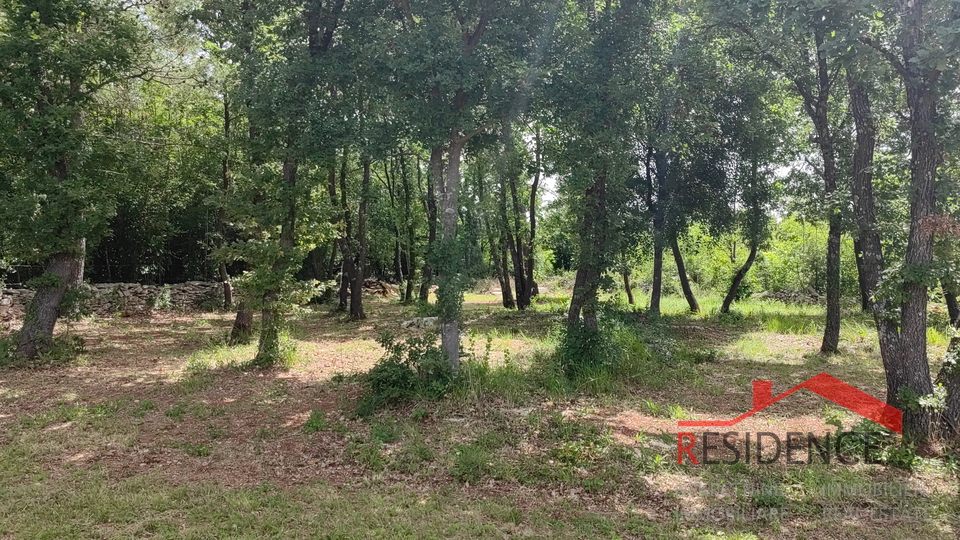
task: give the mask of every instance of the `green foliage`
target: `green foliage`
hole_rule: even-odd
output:
[[[607,331],[591,329],[581,324],[573,327],[564,326],[559,330],[560,334],[556,353],[556,360],[564,373],[571,379],[581,378],[600,371],[613,371],[619,366],[622,356],[622,352]]]
[[[303,429],[306,433],[311,434],[328,429],[328,420],[325,412],[312,409],[310,415],[304,424]]]
[[[368,415],[380,407],[404,404],[416,398],[437,399],[447,394],[453,380],[453,375],[444,353],[438,344],[436,335],[430,334],[410,337],[403,341],[397,340],[389,333],[384,333],[377,340],[385,350],[385,356],[365,375],[364,380],[367,391],[358,406],[358,414]]]
[[[477,444],[463,444],[456,446],[454,453],[454,462],[451,468],[451,473],[454,478],[465,483],[475,483],[492,473],[493,469],[493,457],[489,450]]]

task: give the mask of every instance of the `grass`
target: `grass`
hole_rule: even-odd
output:
[[[844,317],[841,355],[825,358],[816,355],[820,308],[751,300],[736,304],[733,316],[717,315],[718,297],[702,297],[703,313],[690,315],[682,298],[666,297],[661,318],[655,322],[621,304],[605,311],[604,323],[619,360],[610,368],[567,377],[554,361],[560,339],[553,327],[566,299],[543,296],[529,313],[503,312],[490,295],[476,295],[465,308],[466,347],[475,353],[450,393],[440,400],[419,399],[360,419],[352,415],[363,381],[352,375],[368,368],[380,353],[370,345],[375,329],[412,315],[416,309],[378,301],[370,308],[371,322],[354,323],[322,311],[305,315],[290,328],[305,363],[291,368],[248,372],[232,369],[252,357],[252,346],[226,348],[214,339],[230,321],[177,319],[154,330],[127,318],[97,323],[99,333],[116,332],[144,345],[117,362],[123,348],[93,348],[87,353],[98,367],[96,380],[89,379],[85,368],[63,367],[47,372],[2,372],[0,378],[0,538],[487,538],[518,537],[583,538],[954,538],[960,509],[955,469],[945,460],[918,458],[908,447],[891,447],[886,454],[890,466],[677,466],[675,421],[738,413],[749,408],[751,380],[773,380],[778,388],[825,370],[871,393],[882,392],[883,380],[871,321],[855,312]],[[926,521],[830,521],[824,512],[838,505],[877,511],[902,503],[901,499],[867,493],[877,483],[909,486],[920,494],[906,502],[930,511]],[[757,421],[776,431],[796,420],[857,425],[856,417],[812,395],[798,395],[790,410],[772,410]],[[783,510],[784,520],[682,520],[678,510],[710,507]],[[934,353],[945,345],[947,333],[935,325],[929,336]],[[836,494],[835,485],[864,487],[849,495]],[[341,365],[344,358],[359,358],[367,364]]]

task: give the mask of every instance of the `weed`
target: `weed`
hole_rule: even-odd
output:
[[[151,400],[142,400],[138,401],[131,414],[137,417],[141,417],[145,416],[148,412],[153,411],[156,407],[155,403]]]
[[[395,421],[389,420],[384,422],[376,424],[371,427],[371,439],[384,443],[390,443],[394,442],[400,438],[401,431],[399,426]]]
[[[433,334],[410,337],[403,341],[397,341],[388,333],[383,333],[377,342],[386,349],[386,354],[365,376],[367,392],[358,405],[357,413],[362,416],[367,416],[381,407],[405,403],[417,397],[436,400],[446,394],[453,379],[453,374],[445,354],[437,343],[437,337]]]
[[[208,445],[189,442],[181,442],[174,445],[174,446],[181,449],[188,455],[194,457],[206,457],[210,455],[211,451],[210,447]]]
[[[493,469],[492,456],[488,450],[476,444],[470,444],[466,445],[459,445],[455,448],[454,455],[454,461],[451,471],[452,476],[459,481],[467,483],[475,483],[482,478],[491,474]]]
[[[312,410],[309,417],[303,426],[303,430],[307,433],[314,433],[328,429],[328,423],[325,411]]]
[[[187,403],[179,402],[163,413],[168,417],[173,420],[178,421],[182,421],[188,410]]]

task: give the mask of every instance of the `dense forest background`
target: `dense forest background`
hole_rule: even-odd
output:
[[[369,277],[399,284],[401,302],[427,302],[434,285],[444,351],[454,371],[459,367],[459,313],[463,292],[481,280],[496,278],[505,309],[526,309],[547,277],[571,273],[567,327],[601,333],[597,315],[604,292],[621,291],[649,317],[658,317],[663,294],[682,293],[694,313],[703,290],[723,293],[723,313],[746,294],[783,290],[823,296],[827,310],[821,352],[837,352],[843,297],[875,315],[890,401],[907,411],[909,431],[926,432],[933,418],[907,404],[935,391],[925,347],[928,304],[942,300],[957,319],[954,242],[957,235],[957,76],[960,23],[956,3],[936,0],[661,1],[459,0],[163,0],[1,0],[0,16],[0,254],[6,282],[38,290],[19,335],[18,356],[33,358],[51,347],[54,326],[80,281],[171,283],[193,280],[223,281],[226,309],[236,309],[238,335],[251,331],[254,311],[261,312],[258,362],[269,366],[278,353],[283,313],[308,302],[328,303],[364,319],[362,284]],[[949,365],[936,381],[949,389],[947,427],[954,430],[960,407],[960,376]]]

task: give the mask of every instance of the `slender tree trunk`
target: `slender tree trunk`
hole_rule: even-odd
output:
[[[284,217],[281,224],[280,245],[282,255],[275,261],[272,269],[274,273],[282,273],[290,263],[290,258],[296,243],[296,187],[298,167],[298,160],[288,156],[284,161],[282,170],[283,180],[283,188],[282,192]],[[277,307],[280,296],[279,290],[271,290],[264,293],[258,353],[253,362],[256,366],[267,367],[273,366],[279,356],[280,348],[280,333],[282,322],[282,317]]]
[[[79,286],[83,278],[85,254],[85,239],[81,239],[76,242],[73,250],[54,255],[48,260],[42,281],[42,285],[38,287],[34,296],[27,308],[15,355],[30,361],[49,350],[53,343],[53,335],[63,300],[68,291]]]
[[[525,213],[519,200],[517,184],[518,180],[514,174],[509,174],[509,184],[513,209],[513,228],[515,232],[514,236],[516,240],[514,255],[514,273],[517,290],[517,306],[519,310],[524,310],[530,306],[532,295],[527,278],[527,274],[525,266],[527,251],[523,237],[523,231],[521,225],[521,216]]]
[[[461,153],[466,140],[457,134],[453,134],[449,141],[447,172],[441,195],[441,206],[442,210],[441,221],[442,228],[441,247],[443,266],[438,273],[440,285],[437,292],[440,311],[441,345],[453,371],[458,372],[460,367],[459,312],[462,299],[458,283],[459,265],[457,250],[455,249],[458,217],[458,198],[461,179]]]
[[[622,276],[625,290],[627,295],[629,305],[634,305],[635,301],[630,281],[630,274],[629,270],[622,271]]]
[[[838,352],[840,329],[840,266],[841,228],[841,215],[830,206],[828,221],[828,235],[826,259],[826,318],[824,334],[820,350],[822,354],[833,354]],[[816,127],[823,164],[823,176],[825,187],[825,196],[829,202],[837,188],[836,152],[827,114],[827,102],[823,98],[817,106],[814,122]]]
[[[941,285],[951,324],[955,326],[960,322],[960,304],[956,292],[956,286],[953,282],[952,278],[941,278]]]
[[[593,183],[585,192],[585,207],[580,228],[581,242],[579,263],[567,320],[568,326],[573,327],[580,323],[581,315],[585,327],[594,330],[599,329],[596,313],[597,292],[602,274],[606,245],[606,171],[601,171],[595,178]]]
[[[502,302],[504,307],[508,309],[516,309],[515,299],[511,283],[508,261],[508,251],[504,233],[497,246],[498,252],[497,262],[498,266],[498,274],[502,277],[501,282]]]
[[[522,255],[519,251],[518,243],[519,239],[514,236],[507,213],[506,200],[506,186],[501,183],[500,198],[500,211],[501,225],[505,242],[505,246],[509,249],[510,261],[512,262],[514,283],[516,290],[517,307],[521,309],[525,309],[522,303],[525,292],[524,275],[522,263]],[[509,282],[510,276],[509,270],[505,275],[505,279]],[[503,267],[507,267],[505,258]]]
[[[685,268],[685,266],[677,239],[675,237],[671,239],[671,246],[677,268],[682,290],[685,297],[688,303],[689,309],[691,313],[698,313],[700,309],[689,281]]]
[[[649,312],[650,317],[655,318],[659,317],[661,312],[662,283],[663,257],[663,247],[655,241],[654,254],[654,259]]]
[[[739,268],[733,279],[723,302],[720,313],[729,313],[730,309],[738,294],[742,282],[754,263],[758,252],[758,242],[751,242],[751,248],[747,259],[743,265]]]
[[[443,146],[438,146],[431,149],[430,166],[431,177],[427,183],[426,206],[428,233],[427,256],[424,261],[423,278],[419,293],[420,301],[425,302],[429,301],[429,294],[433,276],[433,269],[429,261],[436,246],[437,234],[438,210],[436,196],[436,187],[444,184],[443,159]]]
[[[371,163],[369,157],[364,157],[363,164],[362,183],[357,225],[357,233],[358,251],[351,290],[350,311],[351,319],[361,320],[366,318],[363,308],[362,297],[364,277],[364,270],[368,247],[366,230],[367,226],[367,208],[371,179],[370,171]]]
[[[536,169],[531,187],[529,206],[529,239],[526,250],[527,255],[526,270],[527,274],[526,279],[529,295],[528,305],[532,303],[532,299],[540,293],[534,277],[535,265],[536,230],[537,224],[537,206],[539,185],[541,180],[542,163],[541,162],[541,144],[539,126],[535,132],[535,165]]]
[[[349,288],[355,274],[355,256],[352,245],[353,241],[352,220],[348,204],[346,179],[348,170],[348,161],[349,155],[348,150],[344,149],[339,178],[340,188],[340,206],[342,211],[344,230],[338,242],[342,255],[342,263],[339,292],[338,311],[346,311],[349,299]]]
[[[859,236],[854,241],[854,248],[856,265],[858,277],[859,292],[861,301],[861,310],[864,312],[869,312],[871,308],[870,298],[863,274],[863,250]]]
[[[416,229],[413,214],[413,195],[405,157],[402,153],[399,159],[400,171],[403,193],[404,223],[406,235],[406,290],[402,294],[402,302],[408,303],[413,301],[414,289],[417,269],[416,250]]]
[[[221,201],[217,208],[216,217],[217,234],[215,244],[218,249],[222,249],[226,238],[226,200],[232,188],[232,183],[230,171],[230,147],[231,119],[229,101],[225,95],[223,102],[223,130],[226,146],[221,165]],[[233,309],[233,291],[225,260],[220,260],[218,264],[218,272],[222,284],[223,300],[223,309],[228,310]]]
[[[655,172],[657,200],[653,208],[653,230],[654,260],[651,297],[649,312],[650,317],[655,318],[659,317],[661,312],[662,281],[664,241],[666,233],[666,204],[667,192],[666,181],[669,167],[667,157],[663,152],[651,152],[656,168]],[[648,163],[647,169],[648,185],[651,181]],[[649,184],[648,189],[653,190],[653,186]]]

